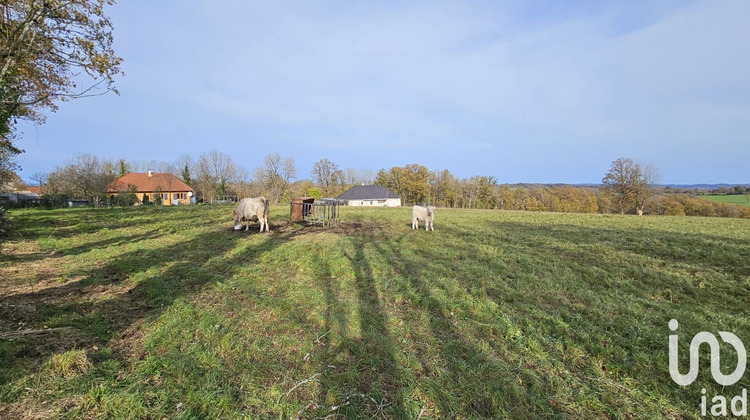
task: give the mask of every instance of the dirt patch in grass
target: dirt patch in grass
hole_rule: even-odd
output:
[[[114,284],[82,284],[85,277],[79,276],[63,283],[59,282],[47,282],[17,287],[10,293],[0,297],[0,333],[24,327],[43,328],[45,325],[39,325],[35,322],[40,313],[45,313],[50,306],[59,307],[65,306],[83,315],[93,309],[97,301],[106,300],[116,296],[126,296],[132,292],[132,285],[126,282]],[[119,306],[118,310],[127,311],[143,307],[134,299],[125,299]]]
[[[351,236],[366,234],[370,234],[384,230],[382,226],[374,223],[352,222],[340,222],[330,226],[323,226],[299,222],[287,222],[283,223],[270,223],[271,234],[288,235],[301,235],[313,233],[330,233]],[[236,231],[232,225],[224,229],[225,233],[237,235],[245,235],[266,234],[265,232],[260,234],[258,225],[251,225],[250,229],[246,231],[244,228]]]
[[[55,264],[60,254],[54,251],[42,251],[36,241],[24,241],[8,244],[0,258],[0,278],[4,280],[0,292],[0,298],[5,296],[27,291],[30,289],[39,290],[49,286],[59,284],[60,274],[59,264]]]
[[[4,333],[4,340],[13,341],[19,344],[13,357],[20,358],[43,358],[50,355],[66,351],[70,349],[86,347],[90,344],[90,339],[84,336],[79,329],[69,327],[63,328],[56,328],[35,330],[25,329]]]
[[[47,401],[40,403],[28,398],[14,403],[8,404],[4,406],[0,405],[0,418],[5,419],[32,420],[44,420],[60,416],[60,414],[65,412],[79,405],[81,401],[80,397],[62,398],[57,401]]]
[[[89,348],[106,343],[85,322],[93,317],[101,317],[109,330],[118,331],[120,327],[127,328],[123,334],[112,342],[116,352],[127,347],[125,342],[132,338],[140,325],[140,320],[153,309],[144,303],[143,297],[127,279],[108,279],[104,284],[90,281],[86,276],[62,277],[61,259],[56,257],[55,252],[41,252],[36,240],[10,245],[10,253],[0,265],[0,278],[4,279],[0,286],[0,339],[15,342],[13,358],[37,364],[51,355],[78,348]],[[64,316],[57,325],[49,320]],[[69,325],[59,329],[59,325]]]

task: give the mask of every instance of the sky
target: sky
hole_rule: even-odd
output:
[[[225,153],[251,173],[271,152],[295,159],[299,178],[310,178],[311,165],[325,157],[341,167],[376,170],[418,162],[432,170],[449,169],[455,176],[495,175],[500,183],[599,183],[613,161],[624,156],[656,166],[664,183],[750,183],[750,24],[750,2],[742,0],[714,1],[378,1],[272,1],[122,0],[107,10],[114,26],[115,50],[123,59],[124,75],[115,81],[120,93],[63,103],[42,125],[20,124],[18,145],[26,151],[19,160],[24,180],[39,171],[49,171],[79,153],[132,160],[172,162],[185,153],[196,157],[213,149]]]

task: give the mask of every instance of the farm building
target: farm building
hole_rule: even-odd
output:
[[[348,206],[369,206],[392,207],[401,207],[401,198],[394,192],[384,187],[377,185],[361,185],[354,186],[335,198],[346,201]]]
[[[114,181],[108,186],[107,191],[109,197],[115,196],[120,193],[127,192],[133,187],[136,197],[140,203],[156,203],[160,202],[164,205],[178,205],[192,204],[193,189],[178,178],[171,174],[167,173],[154,173],[150,170],[146,173],[130,173]]]
[[[0,204],[25,205],[35,205],[39,204],[40,199],[42,192],[40,187],[32,186],[27,186],[13,182],[9,182],[0,187]]]
[[[0,193],[0,204],[27,205],[34,205],[39,204],[40,195],[29,190],[22,191],[17,191],[5,193]]]

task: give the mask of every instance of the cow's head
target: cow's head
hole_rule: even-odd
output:
[[[234,220],[234,225],[237,226],[240,224],[240,219],[239,214],[235,208],[232,212],[233,222]]]

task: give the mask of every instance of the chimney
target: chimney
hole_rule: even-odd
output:
[[[151,169],[148,169],[148,177],[150,178],[152,177],[152,173]]]

